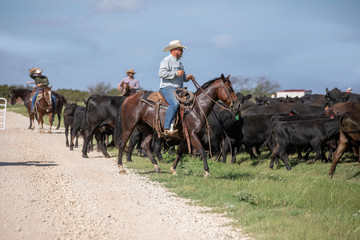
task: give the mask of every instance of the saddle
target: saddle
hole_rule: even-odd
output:
[[[154,128],[158,134],[158,136],[166,138],[169,137],[164,134],[164,128],[161,124],[160,117],[160,109],[167,110],[169,105],[163,95],[159,92],[145,92],[140,100],[154,107],[155,109],[155,114],[154,118],[153,123]],[[182,101],[190,99],[189,94],[187,94],[187,90],[179,88],[175,93],[177,97],[180,107],[177,113],[173,122],[174,129],[174,133],[172,137],[180,138],[182,134],[182,129],[186,129],[186,126],[182,126],[180,119],[182,120],[184,116],[184,105]]]
[[[35,100],[35,106],[37,106],[39,102],[44,96],[44,89],[42,88],[39,92]],[[31,94],[31,96],[29,100],[30,103],[32,101],[32,97],[33,97],[37,90],[38,89],[34,88]],[[50,89],[48,92],[50,96],[49,95],[50,99],[49,103],[52,107],[53,102],[52,104],[52,99],[51,97],[52,93]]]

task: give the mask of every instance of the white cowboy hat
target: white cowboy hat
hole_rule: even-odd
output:
[[[131,70],[126,71],[126,74],[131,73],[135,74],[136,73],[133,69],[129,69]]]
[[[350,87],[346,90],[348,91],[352,91],[352,88]]]
[[[43,71],[40,69],[36,69],[35,72],[37,74],[41,73]]]
[[[179,41],[181,40],[175,40],[171,41],[167,47],[165,47],[163,51],[166,52],[176,48],[180,48],[189,49],[185,46],[183,46],[181,42]]]

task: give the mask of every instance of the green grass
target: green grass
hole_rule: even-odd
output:
[[[194,200],[195,204],[212,207],[215,212],[223,213],[232,219],[235,226],[245,227],[246,231],[258,239],[360,239],[360,168],[356,160],[349,153],[338,167],[334,177],[330,179],[327,175],[330,165],[319,162],[310,165],[291,157],[292,171],[287,171],[283,165],[275,166],[273,170],[269,169],[269,159],[251,160],[247,154],[241,154],[236,157],[242,161],[236,164],[226,164],[215,162],[210,158],[209,163],[211,178],[204,178],[203,166],[198,157],[184,156],[178,167],[176,177],[170,174],[170,169],[174,156],[164,155],[167,163],[159,164],[162,170],[160,174],[154,173],[149,159],[133,156],[133,163],[125,163],[127,167],[135,169],[141,174],[147,175],[151,180],[159,182],[179,196]],[[113,154],[118,153],[115,148]]]
[[[236,164],[214,162],[213,158],[209,160],[211,178],[204,178],[203,164],[198,157],[190,156],[184,156],[177,169],[178,176],[171,175],[170,168],[175,156],[164,154],[165,163],[159,164],[162,170],[160,174],[155,173],[149,159],[140,157],[134,150],[133,163],[125,162],[126,166],[136,170],[140,174],[148,176],[151,180],[159,182],[165,187],[182,197],[194,200],[194,204],[211,207],[214,212],[222,213],[232,219],[234,226],[245,227],[245,231],[258,239],[360,239],[360,168],[352,154],[345,154],[337,168],[334,176],[331,180],[327,175],[330,165],[319,162],[311,165],[306,164],[302,161],[298,161],[296,157],[290,158],[291,171],[287,171],[283,165],[275,165],[273,170],[269,169],[269,159],[251,160],[247,154],[238,155]],[[27,115],[25,107],[9,106],[10,110]],[[117,149],[113,148],[108,152],[113,156],[117,154]]]

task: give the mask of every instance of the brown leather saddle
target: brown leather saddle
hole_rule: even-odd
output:
[[[150,105],[155,106],[156,103],[160,103],[160,106],[165,109],[167,109],[169,105],[165,98],[164,97],[161,93],[162,92],[155,91],[157,92],[147,91],[147,93],[146,91],[140,100]]]
[[[169,105],[165,98],[164,97],[159,91],[155,92],[147,91],[147,93],[146,91],[140,100],[154,107],[154,109],[155,107],[153,124],[154,128],[158,134],[159,137],[166,137],[164,134],[164,126],[160,119],[160,109],[167,110]],[[176,132],[180,134],[180,122],[179,109],[178,111],[173,122],[174,123],[174,127],[177,131]],[[180,137],[180,135],[176,134],[172,137]]]

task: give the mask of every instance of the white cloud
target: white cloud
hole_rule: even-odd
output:
[[[216,47],[220,48],[224,48],[231,47],[235,42],[235,38],[228,34],[221,34],[223,35],[219,35],[213,38],[211,41]]]
[[[141,5],[141,0],[101,0],[96,6],[97,9],[101,11],[132,11],[138,9],[142,4]]]

